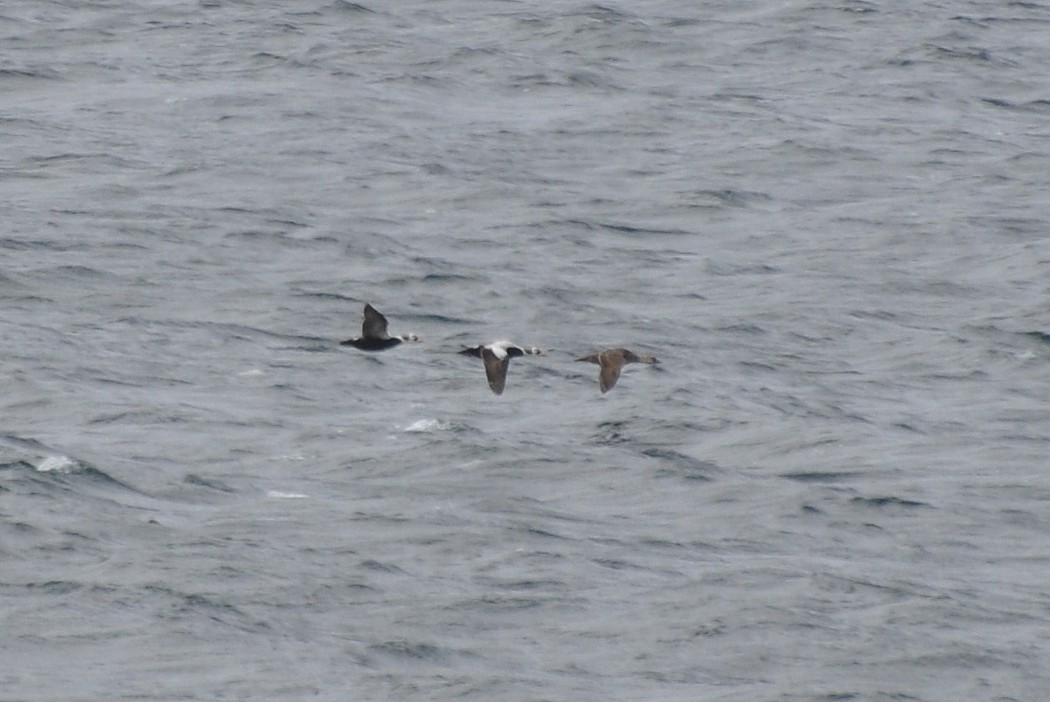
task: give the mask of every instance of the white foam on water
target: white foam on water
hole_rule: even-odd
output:
[[[446,424],[437,419],[431,418],[418,420],[407,426],[403,431],[407,433],[421,433],[428,432],[439,431],[449,428]]]
[[[43,459],[36,467],[39,472],[44,472],[69,473],[78,465],[76,461],[64,455],[49,455]]]
[[[302,493],[273,490],[267,491],[267,497],[273,499],[304,499],[308,498],[308,495]]]

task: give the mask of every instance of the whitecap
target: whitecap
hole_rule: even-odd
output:
[[[49,455],[40,461],[36,468],[40,472],[69,473],[79,465],[76,461],[64,455]]]
[[[275,490],[271,490],[267,492],[267,498],[278,499],[304,499],[308,498],[308,495],[302,493],[281,491]]]
[[[431,418],[429,419],[422,419],[415,422],[406,427],[403,431],[409,433],[416,433],[437,431],[447,428],[440,420]]]

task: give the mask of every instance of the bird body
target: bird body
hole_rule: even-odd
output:
[[[594,363],[600,365],[599,380],[600,391],[604,394],[615,386],[625,365],[631,363],[637,363],[656,364],[660,362],[653,356],[642,354],[637,354],[625,348],[612,348],[575,359],[578,361]]]
[[[484,365],[489,386],[494,394],[501,395],[505,387],[510,359],[527,355],[546,355],[545,351],[536,347],[525,347],[514,344],[508,341],[498,341],[485,345],[481,345],[464,349],[458,353],[481,358]]]
[[[387,319],[367,302],[364,308],[364,320],[362,326],[362,332],[360,337],[341,341],[339,345],[351,346],[360,350],[371,352],[376,352],[388,349],[405,342],[421,342],[420,338],[414,334],[410,334],[398,336],[390,336],[387,331],[388,323]]]

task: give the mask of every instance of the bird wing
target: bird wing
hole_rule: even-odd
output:
[[[599,378],[600,391],[604,393],[613,388],[617,382],[620,376],[623,363],[622,358],[616,357],[610,357],[603,353],[600,357],[600,364],[601,368]]]
[[[489,386],[493,393],[497,395],[502,394],[505,386],[507,373],[509,365],[509,357],[499,358],[487,347],[482,349],[482,358],[484,365]]]
[[[366,304],[364,310],[364,321],[362,327],[362,337],[366,338],[385,339],[389,338],[387,331],[388,322],[386,318],[373,307],[369,304]]]

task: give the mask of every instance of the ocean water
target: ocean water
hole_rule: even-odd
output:
[[[807,0],[770,2],[464,2],[9,0],[0,9],[0,700],[49,700],[1039,700],[1050,690],[1050,307],[1050,242],[1050,5],[1044,2]],[[480,362],[456,351],[501,337],[549,349],[548,356],[514,359],[504,395],[490,394]],[[425,341],[372,355],[337,345],[359,331],[365,301],[387,314],[393,334],[417,332]],[[620,344],[659,357],[660,366],[628,366],[615,390],[599,394],[596,367],[574,358]]]

